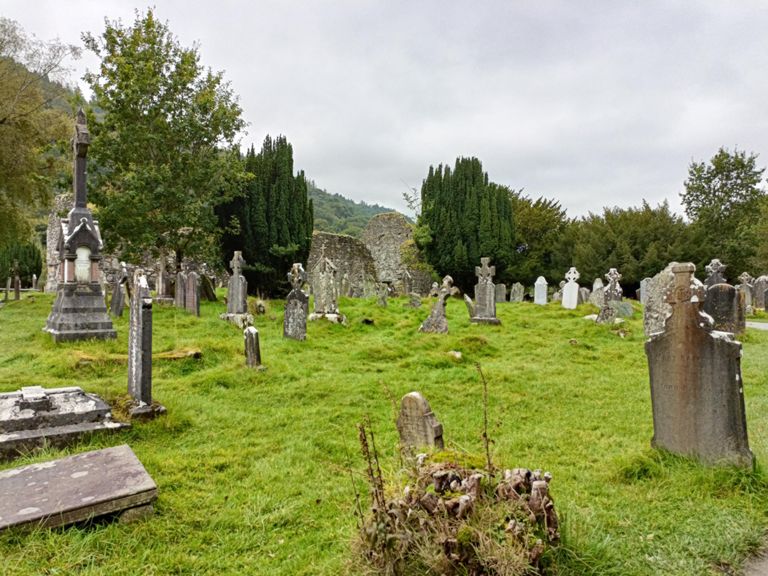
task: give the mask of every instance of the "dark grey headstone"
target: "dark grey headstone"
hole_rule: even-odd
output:
[[[18,275],[14,277],[14,300],[18,301],[22,297],[20,296],[21,292],[21,283],[20,278]]]
[[[262,365],[261,358],[259,336],[258,330],[252,326],[247,326],[244,331],[244,340],[246,363],[247,366],[253,368],[257,368]]]
[[[751,467],[753,459],[748,443],[740,362],[742,345],[729,334],[713,331],[707,316],[699,313],[704,289],[694,283],[695,266],[689,262],[672,266],[674,281],[667,299],[672,309],[663,331],[652,335],[645,345],[649,367],[654,429],[653,445],[677,454],[697,457],[709,463],[725,463]]]
[[[141,269],[137,269],[134,273],[132,293],[129,312],[128,361],[128,391],[130,395],[138,405],[152,405],[152,300],[146,277]]]
[[[13,527],[56,527],[141,507],[149,507],[157,499],[157,486],[127,444],[115,447],[88,452],[51,461],[0,471],[0,531]]]
[[[182,309],[186,309],[187,285],[187,274],[183,271],[179,271],[176,276],[174,295],[174,306]]]
[[[724,276],[724,272],[727,266],[721,263],[719,259],[713,259],[705,268],[707,274],[704,283],[707,287],[715,286],[713,285],[726,283],[726,279]]]
[[[733,333],[743,333],[746,327],[746,318],[745,301],[743,292],[728,284],[722,283],[710,286],[707,290],[703,307],[704,311],[712,317],[715,330]]]
[[[490,258],[481,257],[481,266],[475,267],[475,273],[478,278],[478,282],[475,286],[475,293],[474,312],[471,316],[470,321],[476,323],[499,324],[500,320],[496,316],[496,291],[495,286],[492,280],[495,273],[495,266],[489,266]]]
[[[187,274],[186,283],[185,307],[187,311],[199,317],[200,315],[200,277],[198,273],[194,271],[192,271]]]

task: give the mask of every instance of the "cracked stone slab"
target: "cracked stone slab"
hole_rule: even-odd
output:
[[[150,505],[157,499],[157,486],[128,445],[88,452],[51,461],[0,471],[0,531],[13,527],[56,527]]]

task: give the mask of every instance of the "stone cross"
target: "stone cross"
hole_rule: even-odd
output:
[[[604,296],[606,302],[617,301],[621,301],[623,295],[623,291],[618,281],[622,278],[622,275],[618,272],[616,268],[610,268],[608,273],[604,277],[608,280],[608,284],[605,289]]]
[[[73,184],[75,195],[75,207],[80,208],[87,208],[86,174],[86,158],[88,149],[90,142],[90,137],[86,122],[86,117],[81,107],[76,114],[75,135],[73,140],[74,158],[74,179]]]
[[[484,323],[499,324],[500,322],[496,316],[496,291],[495,286],[492,280],[495,273],[495,266],[489,266],[490,258],[484,257],[481,260],[481,267],[475,267],[475,272],[478,278],[478,282],[475,286],[475,301],[473,309],[470,312],[470,321],[476,323]]]
[[[575,267],[571,267],[565,275],[567,282],[563,287],[561,304],[563,308],[570,309],[575,309],[578,303],[579,286],[576,281],[580,278],[580,274]]]
[[[242,251],[235,251],[233,258],[230,262],[230,266],[233,271],[233,275],[238,276],[241,274],[241,270],[245,262],[242,256]]]
[[[429,315],[420,326],[419,332],[428,333],[448,333],[448,325],[446,315],[446,303],[448,298],[457,291],[453,284],[452,276],[446,275],[443,279],[442,285],[439,290],[438,298]]]
[[[233,272],[230,278],[228,286],[227,311],[228,314],[243,314],[247,313],[247,282],[245,278],[241,273],[242,266],[246,263],[242,257],[242,251],[235,251],[233,258],[230,264]]]
[[[740,365],[741,345],[727,333],[713,332],[709,317],[700,312],[704,286],[696,283],[694,276],[695,267],[692,263],[672,264],[670,271],[674,278],[665,300],[671,307],[671,314],[666,320],[663,331],[652,334],[645,346],[649,367],[654,430],[652,445],[677,454],[697,457],[708,463],[726,463],[748,467],[752,467],[753,457],[748,445],[742,381]]]
[[[490,259],[489,257],[481,257],[481,267],[475,267],[475,273],[479,280],[479,282],[486,282],[491,283],[496,270],[494,266],[488,266]]]
[[[401,406],[397,422],[401,446],[407,450],[416,450],[424,448],[431,448],[444,449],[442,426],[433,413],[427,400],[418,392],[412,392],[402,397]]]
[[[132,296],[130,301],[129,316],[128,357],[128,392],[137,404],[147,406],[152,404],[152,301],[147,280],[142,269],[134,270]]]
[[[244,340],[245,348],[246,366],[253,368],[259,368],[261,365],[261,356],[258,330],[252,326],[247,326],[244,331]]]
[[[709,287],[721,283],[725,283],[726,280],[723,274],[727,266],[721,263],[719,259],[713,259],[705,268],[708,274],[705,280],[705,284]]]
[[[746,271],[741,274],[740,274],[738,278],[739,282],[743,285],[752,285],[754,278]]]
[[[292,285],[292,289],[286,297],[284,317],[284,328],[283,337],[302,341],[306,339],[306,333],[309,299],[308,297],[301,289],[307,279],[307,275],[301,263],[294,263],[290,272],[287,276]]]

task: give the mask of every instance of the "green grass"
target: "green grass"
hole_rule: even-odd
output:
[[[51,450],[1,466],[5,468],[128,442],[161,489],[155,517],[145,522],[0,534],[0,573],[12,575],[49,574],[206,574],[333,575],[345,572],[355,528],[354,495],[347,470],[350,461],[362,487],[363,464],[357,444],[356,422],[370,414],[386,474],[395,476],[399,464],[393,402],[414,389],[424,393],[442,424],[450,447],[482,454],[482,389],[474,363],[479,361],[488,380],[490,425],[494,461],[499,466],[541,468],[553,472],[552,493],[563,522],[563,546],[550,560],[557,575],[723,574],[737,569],[760,544],[768,526],[768,476],[759,468],[755,471],[703,467],[692,461],[651,450],[652,414],[640,314],[619,330],[581,320],[591,306],[568,312],[557,305],[503,304],[497,307],[502,326],[470,325],[463,302],[453,300],[448,304],[449,336],[418,334],[417,329],[430,307],[413,310],[403,306],[405,299],[391,299],[388,309],[377,308],[373,300],[341,299],[341,309],[350,317],[347,328],[322,321],[309,324],[306,343],[282,339],[282,303],[272,303],[268,315],[256,318],[266,372],[245,368],[240,330],[218,319],[223,303],[203,303],[201,319],[171,308],[154,308],[154,351],[191,347],[203,349],[203,359],[154,362],[154,397],[168,408],[168,416],[113,436],[98,436],[63,451]],[[127,351],[127,316],[116,321],[117,341],[55,344],[41,331],[52,302],[49,296],[37,295],[0,308],[0,392],[28,385],[79,386],[113,400],[126,392],[126,366],[107,359],[78,367],[76,351],[103,356]],[[754,330],[744,336],[743,368],[750,441],[759,463],[766,461],[768,450],[768,334]],[[363,317],[375,320],[373,327],[361,324]],[[461,361],[447,353],[461,350]]]

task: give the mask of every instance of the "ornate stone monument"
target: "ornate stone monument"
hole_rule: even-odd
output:
[[[546,280],[543,276],[539,276],[536,281],[534,287],[534,304],[541,305],[546,305],[548,297],[547,290],[548,292],[548,285]]]
[[[679,454],[696,457],[710,463],[725,463],[749,467],[754,460],[748,444],[740,363],[742,345],[728,334],[713,331],[709,317],[700,312],[701,301],[704,296],[703,286],[694,283],[695,266],[690,263],[674,264],[671,269],[674,279],[666,299],[671,307],[671,314],[666,320],[664,331],[653,334],[645,345],[649,368],[654,429],[652,445]]]
[[[58,268],[57,293],[52,310],[47,320],[45,330],[51,334],[56,342],[92,339],[107,339],[117,337],[106,308],[105,300],[100,278],[99,263],[101,259],[102,242],[98,222],[94,220],[87,205],[86,180],[86,157],[90,139],[84,114],[81,108],[77,114],[74,142],[74,172],[73,185],[75,194],[74,205],[67,218],[61,220],[61,232],[58,249],[60,264]]]
[[[309,298],[301,289],[307,279],[307,275],[301,263],[294,263],[288,276],[292,289],[286,297],[284,319],[284,337],[299,340],[305,340],[309,302]]]
[[[570,309],[575,309],[578,304],[578,298],[579,286],[577,282],[580,276],[579,273],[575,267],[571,267],[565,275],[566,281],[567,281],[562,290],[562,300],[561,304],[563,308]]]
[[[397,422],[397,426],[400,437],[400,446],[407,450],[416,450],[426,448],[436,448],[440,450],[444,447],[442,426],[433,413],[427,400],[418,392],[412,392],[402,397],[400,410]]]
[[[495,273],[495,266],[489,266],[490,258],[481,257],[481,266],[475,268],[475,273],[478,278],[478,282],[475,286],[475,301],[470,321],[474,323],[496,324],[500,324],[500,320],[496,316],[496,292],[494,284],[492,280]]]
[[[726,283],[726,280],[723,274],[727,266],[721,263],[720,259],[713,259],[705,268],[707,275],[705,279],[704,284],[708,287],[714,286],[715,284]]]
[[[434,305],[429,315],[420,326],[419,332],[428,333],[448,333],[448,325],[446,315],[446,303],[448,298],[458,291],[453,285],[453,281],[452,277],[447,275],[443,279],[442,285],[439,290],[437,302]]]

